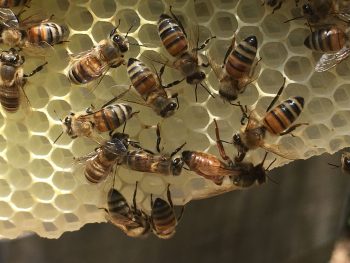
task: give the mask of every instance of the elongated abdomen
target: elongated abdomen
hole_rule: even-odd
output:
[[[164,200],[160,198],[157,198],[154,202],[153,206],[152,207],[151,215],[157,235],[161,238],[168,238],[172,236],[175,232],[175,230],[177,222],[173,208]]]
[[[325,28],[314,31],[305,39],[304,44],[306,47],[314,51],[323,52],[334,52],[338,51],[343,48],[346,42],[346,37],[344,31],[336,27],[331,27],[329,28]]]
[[[98,78],[102,75],[103,70],[102,72],[103,63],[99,58],[93,55],[89,56],[87,56],[80,59],[71,64],[68,74],[68,76],[71,82],[75,84],[85,84],[94,80]]]
[[[302,111],[304,104],[304,99],[301,97],[293,97],[283,102],[274,108],[266,114],[263,120],[264,125],[269,132],[277,135],[289,128],[292,124],[298,117]]]
[[[47,23],[42,23],[38,25],[31,27],[27,30],[27,37],[29,42],[31,43],[38,44],[38,45],[46,43],[50,45],[54,45],[60,43],[64,40],[67,30],[64,26],[59,25],[55,23],[49,22],[45,22]]]

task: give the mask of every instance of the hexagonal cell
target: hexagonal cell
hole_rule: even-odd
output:
[[[199,22],[206,22],[211,19],[214,15],[213,10],[214,12],[214,8],[211,1],[199,0],[200,1],[195,1],[193,9],[194,14]]]
[[[289,31],[290,25],[289,23],[282,23],[287,20],[287,18],[280,14],[275,14],[277,13],[273,14],[270,14],[265,17],[263,23],[262,21],[261,27],[267,38],[268,37],[274,39],[279,39],[284,38],[288,35]]]
[[[261,90],[266,93],[277,94],[277,92],[283,84],[284,80],[282,79],[284,78],[280,71],[276,71],[278,70],[265,69],[261,74],[258,80],[258,83]]]
[[[56,1],[51,1],[49,2],[45,1],[41,1],[40,4],[43,11],[44,9],[46,13],[49,14],[55,14],[55,18],[59,18],[64,16],[67,11],[68,11],[70,4],[68,0],[60,0]]]
[[[337,151],[342,148],[346,145],[344,141],[341,137],[337,137],[339,138],[333,138],[333,139],[329,141],[329,146],[331,151]]]
[[[22,189],[26,189],[31,185],[32,181],[32,179],[30,175],[26,170],[22,169],[10,169],[10,170],[7,177],[8,182],[12,185],[14,189],[18,190]]]
[[[29,165],[28,170],[34,178],[39,178],[43,179],[45,178],[49,178],[53,172],[53,168],[51,163],[44,159],[33,159]]]
[[[47,107],[47,112],[50,117],[54,120],[57,120],[58,122],[57,115],[58,114],[59,116],[63,116],[67,115],[71,111],[71,107],[68,102],[67,102],[63,100],[53,100],[51,101],[50,101]],[[57,112],[57,114],[56,113],[54,112]]]
[[[105,198],[101,199],[105,195],[101,190],[105,184],[103,186],[97,187],[96,185],[88,184],[80,184],[75,191],[75,195],[78,199],[81,204],[88,205],[90,204],[93,205],[99,204],[101,200],[105,200],[103,199]],[[106,188],[106,192],[111,188],[109,187]],[[101,191],[97,191],[97,189],[99,190]]]
[[[26,126],[33,132],[46,132],[49,128],[49,123],[46,115],[44,112],[36,111],[35,111],[27,117],[26,122]]]
[[[245,23],[250,24],[259,22],[263,17],[264,15],[264,10],[261,5],[261,2],[258,0],[249,0],[245,1],[240,1],[238,5],[237,12],[238,17]]]
[[[232,13],[228,12],[217,12],[213,18],[210,25],[211,30],[212,30],[217,37],[222,37],[226,38],[228,37],[232,37],[234,33],[237,29],[238,27],[238,23],[235,16]]]
[[[286,64],[285,63],[284,71],[286,75],[288,78],[297,82],[303,81],[307,79],[313,70],[313,69],[308,58],[300,56],[296,56],[289,58]]]
[[[77,33],[73,35],[69,38],[69,40],[68,47],[70,52],[74,54],[77,54],[81,52],[87,51],[91,49],[93,45],[93,43],[90,36],[86,34],[81,34]],[[105,35],[104,38],[105,38],[109,35]]]
[[[309,34],[310,34],[310,30],[309,30],[305,28],[296,28],[290,32],[288,36],[287,41],[288,50],[291,52],[301,54],[305,54],[305,50],[304,41]]]
[[[125,33],[129,31],[132,33],[136,31],[139,28],[140,24],[140,18],[139,18],[137,13],[132,9],[121,9],[123,10],[118,10],[118,11],[115,17],[116,17],[115,24],[118,25],[120,18],[121,23],[119,28],[118,26],[118,30]]]
[[[50,151],[52,146],[48,139],[44,136],[36,135],[34,135],[30,137],[28,147],[29,145],[29,149],[33,154],[38,155],[47,155]]]
[[[36,223],[37,225],[37,221],[33,216],[31,212],[23,211],[16,211],[16,212],[11,219],[15,225],[23,230],[32,228]]]
[[[210,142],[208,137],[203,133],[193,131],[189,130],[187,134],[188,134],[188,138],[191,138],[185,142],[187,142],[187,143],[184,149],[196,150],[199,149],[205,150],[206,149],[210,146]]]
[[[81,86],[77,87],[74,87],[71,91],[69,95],[69,99],[72,107],[72,111],[77,112],[83,110],[81,109],[85,109],[92,104],[93,104],[96,98],[89,88]],[[66,111],[66,115],[67,113],[69,111]]]
[[[304,98],[305,102],[307,102],[308,101],[311,94],[309,88],[305,85],[297,83],[290,83],[286,85],[282,94],[281,95],[280,100],[283,100],[293,96],[300,96]]]
[[[0,179],[0,198],[5,198],[9,196],[11,192],[11,188],[7,181],[4,179]]]
[[[304,136],[305,140],[309,139],[311,140],[322,141],[323,139],[324,138],[329,136],[330,135],[330,131],[328,127],[326,125],[322,124],[317,124],[319,125],[313,124],[315,125],[310,125],[305,128],[303,138]],[[313,142],[313,144],[316,144],[316,142]],[[315,145],[314,147],[316,148],[317,146]]]
[[[338,111],[332,116],[331,120],[332,126],[337,129],[345,129],[345,131],[350,123],[350,119],[349,115],[350,111]]]
[[[334,88],[337,84],[337,79],[334,74],[333,74],[329,72],[325,72],[321,73],[316,72],[311,76],[310,81],[311,87],[313,92],[317,94],[327,95],[333,92]]]
[[[5,220],[10,218],[14,212],[10,205],[6,202],[2,201],[0,201],[0,219],[1,219]]]
[[[5,150],[7,146],[7,142],[5,141],[7,141],[1,134],[0,137],[0,151],[4,151]]]
[[[25,168],[28,164],[30,160],[30,154],[24,147],[20,146],[10,146],[7,148],[6,155],[7,159],[10,164],[17,168]]]
[[[192,130],[197,129],[202,129],[206,127],[210,119],[209,115],[206,108],[199,105],[188,106],[185,112],[184,119],[184,123],[186,124],[187,128]]]
[[[77,185],[76,179],[74,178],[72,174],[67,172],[61,171],[56,171],[53,176],[52,181],[54,187],[55,187],[62,192],[64,191],[68,191],[72,192],[75,188]]]
[[[70,150],[67,149],[57,148],[53,150],[51,154],[51,160],[58,166],[62,168],[71,168],[73,165],[73,156]]]
[[[321,98],[315,97],[311,99],[311,100],[307,105],[308,112],[310,116],[311,119],[321,121],[319,120],[324,120],[329,118],[333,114],[334,106],[331,100],[327,98]]]
[[[38,219],[44,221],[53,221],[57,217],[59,212],[57,210],[52,204],[46,203],[36,203],[32,210],[33,215]]]
[[[185,141],[187,137],[187,129],[185,124],[183,120],[179,118],[173,117],[175,118],[170,118],[166,119],[162,122],[160,126],[161,132],[161,136],[163,140],[163,147],[165,141],[167,145],[167,142],[172,143],[179,145]]]
[[[43,182],[37,182],[33,184],[30,189],[30,192],[34,198],[38,201],[43,201],[47,202],[52,201],[55,195],[55,194],[54,190],[50,184]]]
[[[144,173],[132,170],[126,167],[122,166],[118,168],[117,175],[123,183],[131,184],[135,185],[136,181],[140,181],[144,177]]]
[[[38,86],[34,87],[36,88],[26,89],[26,94],[30,102],[32,108],[41,108],[45,107],[48,102],[49,98],[49,96],[44,87]],[[63,86],[62,89],[64,89]]]
[[[232,137],[234,132],[234,130],[228,121],[219,119],[217,122],[221,139],[227,141],[232,141]],[[213,141],[216,141],[215,128],[214,122],[211,122],[207,130],[208,135],[210,136]],[[216,147],[215,145],[214,148]]]
[[[0,221],[0,231],[2,234],[2,236],[5,236],[11,239],[11,238],[13,239],[19,236],[20,232],[18,228],[10,221],[7,219],[3,219],[5,220]]]
[[[162,177],[160,176],[149,175],[145,175],[142,180],[143,181],[139,182],[139,185],[142,190],[147,193],[151,193],[157,195],[161,194],[165,191],[167,186],[164,181]]]
[[[50,75],[50,78],[47,78],[46,81],[45,89],[48,91],[51,96],[57,96],[61,97],[67,95],[70,91],[70,84],[69,80],[66,76],[66,75],[58,73],[57,73]],[[44,93],[43,95],[40,96],[44,96]],[[45,98],[41,99],[44,100],[44,99]]]
[[[118,4],[125,6],[133,6],[137,4],[138,0],[118,0]]]
[[[93,17],[89,11],[85,8],[76,6],[73,6],[70,10],[69,14],[66,19],[67,23],[73,30],[80,31],[86,31],[90,29],[92,25],[93,21]]]
[[[262,62],[268,66],[273,67],[277,67],[283,64],[286,59],[287,59],[288,53],[288,52],[282,43],[276,42],[269,42],[264,45],[261,48],[259,55],[263,58]],[[275,51],[278,50],[278,52]]]
[[[348,58],[344,58],[346,59],[344,60],[336,66],[336,71],[339,76],[344,79],[348,81],[350,78],[348,73],[350,69],[350,65],[349,60]]]
[[[113,29],[114,27],[110,22],[102,21],[97,21],[93,26],[92,30],[91,28],[91,33],[93,37],[96,42],[100,42],[102,40],[107,39],[110,33]]]
[[[112,17],[117,7],[115,1],[103,0],[101,1],[93,1],[90,3],[90,7],[93,12],[97,17],[102,18],[107,18]]]
[[[54,201],[55,206],[59,209],[66,212],[71,212],[77,209],[78,205],[78,201],[73,194],[61,194],[57,196]]]
[[[214,0],[213,2],[218,8],[226,10],[228,9],[232,9],[236,6],[239,1],[237,0]]]
[[[31,195],[28,191],[16,191],[12,194],[11,199],[11,203],[15,206],[20,209],[27,209],[31,208],[34,204],[34,201]]]
[[[344,85],[340,85],[335,91],[333,97],[336,104],[341,107],[346,108],[348,107],[350,98],[350,84],[342,84]]]
[[[162,45],[159,38],[157,25],[149,24],[145,24],[141,26],[141,27],[138,34],[138,39],[143,43],[146,45],[149,44],[156,46],[158,46]]]
[[[4,134],[7,140],[9,141],[13,141],[17,143],[21,143],[21,144],[27,141],[29,137],[28,129],[24,123],[19,123],[11,121],[8,121],[7,124],[4,129]]]

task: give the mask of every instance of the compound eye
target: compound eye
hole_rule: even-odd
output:
[[[122,39],[121,38],[119,35],[115,35],[113,38],[113,41],[117,43],[118,42]]]

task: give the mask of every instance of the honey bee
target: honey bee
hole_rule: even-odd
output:
[[[286,1],[284,0],[265,0],[267,1],[263,3],[265,3],[269,6],[273,8],[272,14],[273,13],[281,8],[283,4]],[[298,4],[300,0],[295,0],[296,7],[297,5],[298,7]]]
[[[247,125],[242,127],[241,132],[233,136],[233,145],[238,149],[238,156],[235,158],[236,162],[242,161],[248,151],[260,147],[268,151],[276,154],[287,159],[295,159],[291,153],[283,152],[278,145],[272,145],[265,142],[266,131],[273,135],[277,135],[281,136],[291,132],[301,125],[307,125],[307,123],[301,123],[292,125],[293,123],[301,113],[304,106],[304,98],[298,96],[289,98],[269,111],[273,106],[284,89],[285,80],[284,78],[284,83],[267,109],[266,115],[261,120],[253,110],[249,116]]]
[[[202,87],[213,97],[214,97],[208,89],[202,82],[205,80],[206,76],[205,72],[200,67],[208,67],[210,64],[201,63],[199,62],[198,51],[204,49],[211,39],[215,38],[215,36],[209,38],[199,47],[191,48],[187,36],[186,32],[181,22],[178,18],[172,11],[172,7],[170,5],[170,10],[171,16],[162,13],[158,22],[158,33],[163,45],[170,55],[176,59],[171,66],[173,67],[181,73],[188,84],[195,85],[195,96],[197,102],[197,89],[199,84]],[[183,80],[172,83],[177,84]]]
[[[111,31],[108,38],[100,41],[97,45],[90,50],[81,53],[76,55],[73,55],[73,59],[70,64],[68,73],[68,77],[71,82],[78,85],[81,84],[85,84],[100,78],[111,68],[116,68],[125,63],[124,55],[129,49],[129,43],[127,39],[128,33],[132,27],[128,31],[125,36],[120,35],[117,31],[119,24],[118,26]]]
[[[26,49],[28,51],[41,50],[46,47],[51,46],[65,42],[65,40],[67,33],[67,27],[62,25],[57,24],[49,21],[49,19],[35,19],[31,17],[19,21],[17,16],[13,12],[11,9],[4,8],[0,8],[0,25],[1,35],[0,42],[11,47],[22,48]]]
[[[350,173],[350,152],[343,152],[341,158],[341,166],[329,163],[329,165],[336,167],[341,167],[344,172],[346,173]]]
[[[254,36],[250,36],[241,41],[235,48],[235,37],[233,38],[232,43],[230,47],[227,51],[224,59],[223,68],[220,67],[214,63],[211,63],[213,69],[220,82],[219,87],[219,93],[222,98],[228,102],[236,100],[238,96],[238,94],[243,93],[248,84],[252,82],[251,78],[252,78],[256,64],[253,65],[256,55],[257,51],[257,38]]]
[[[175,233],[176,227],[183,215],[184,209],[183,205],[180,215],[176,218],[174,207],[171,198],[170,188],[169,190],[170,185],[168,185],[167,192],[167,196],[168,202],[160,198],[156,198],[153,203],[153,198],[151,194],[151,209],[152,207],[150,221],[152,228],[154,234],[158,237],[162,239],[168,239],[172,237]]]
[[[108,208],[106,211],[108,215],[108,219],[110,223],[111,223],[123,231],[127,236],[132,237],[145,237],[149,234],[151,230],[151,226],[149,221],[149,217],[143,211],[138,209],[136,205],[137,182],[135,188],[133,199],[133,205],[134,206],[130,207],[126,199],[120,192],[113,188],[109,191],[108,196]]]
[[[13,7],[24,6],[30,2],[32,0],[0,0],[0,7],[3,8],[9,8]]]
[[[127,69],[129,77],[135,89],[141,96],[145,102],[147,106],[151,107],[156,113],[158,115],[164,118],[169,117],[173,115],[178,105],[173,99],[168,96],[165,90],[166,87],[162,85],[161,81],[161,77],[154,73],[142,62],[134,58],[130,58],[128,61],[128,67]]]
[[[41,65],[36,68],[29,74],[24,74],[22,65],[24,64],[25,60],[24,56],[19,55],[17,49],[12,48],[8,51],[4,51],[0,52],[0,102],[2,106],[7,112],[12,113],[16,112],[19,108],[21,96],[21,89],[24,93],[23,89],[27,81],[27,78],[32,76],[43,69],[47,62]]]
[[[127,156],[129,140],[128,139],[128,135],[123,133],[116,133],[112,135],[111,140],[106,141],[99,147],[93,152],[85,156],[75,159],[79,162],[85,163],[85,167],[84,174],[87,181],[94,184],[99,183],[106,179],[113,169],[116,164],[121,164],[126,154]]]
[[[63,132],[68,134],[72,139],[74,139],[80,136],[92,137],[95,132],[102,133],[107,131],[111,132],[115,130],[122,125],[135,114],[138,112],[132,112],[132,108],[130,105],[123,103],[118,103],[120,104],[108,105],[94,112],[93,109],[89,108],[83,113],[75,113],[71,112],[68,116],[66,116],[62,122],[63,131],[55,141],[56,142]]]
[[[349,38],[350,28],[347,28],[344,30],[336,26],[332,26],[327,28],[322,28],[312,32],[304,41],[304,45],[310,49],[317,52],[321,52],[326,53],[321,56],[315,67],[315,71],[320,72],[326,71],[340,63],[350,55],[350,49]]]

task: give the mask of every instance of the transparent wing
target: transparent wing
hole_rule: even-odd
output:
[[[328,70],[335,66],[341,62],[345,59],[350,55],[350,48],[348,47],[343,47],[342,49],[335,53],[329,53],[323,54],[319,61],[317,63],[315,67],[315,71],[318,72],[323,72]]]
[[[1,25],[2,25],[9,28],[15,28],[19,27],[19,22],[16,16],[11,9],[4,8],[0,8],[0,21]]]
[[[209,64],[215,74],[215,76],[219,79],[221,78],[222,70],[223,70],[221,66],[222,65],[220,65],[213,60],[209,55],[206,55]]]
[[[269,152],[271,152],[283,158],[290,160],[295,160],[299,159],[299,157],[298,153],[291,151],[290,151],[287,149],[286,149],[280,145],[264,143],[259,146]]]

